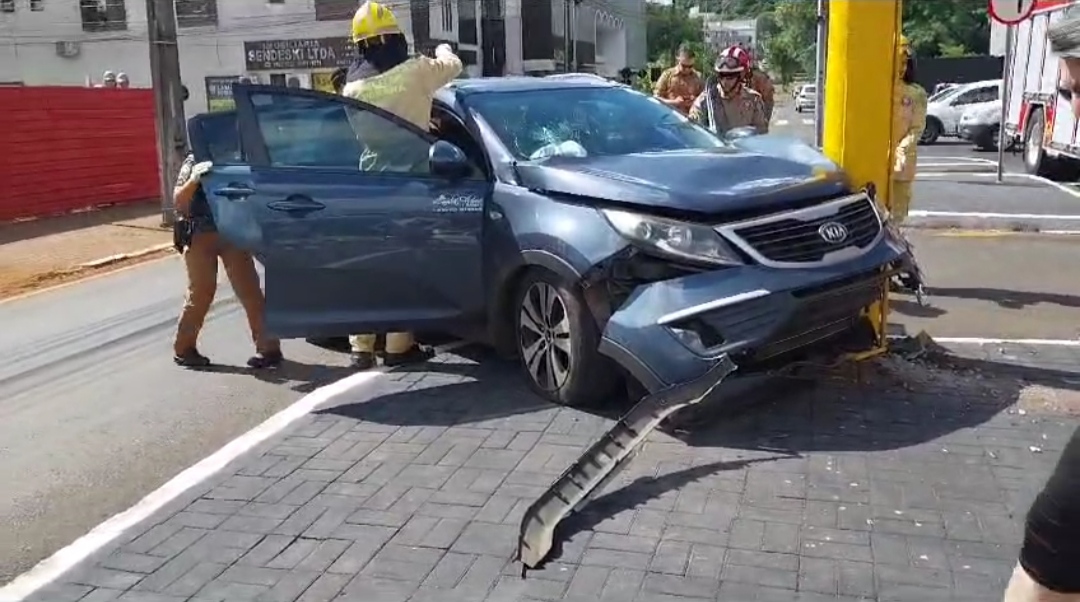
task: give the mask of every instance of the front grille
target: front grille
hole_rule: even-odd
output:
[[[778,267],[806,267],[827,262],[830,254],[843,250],[852,251],[840,258],[849,258],[870,247],[878,238],[882,231],[882,225],[871,200],[863,193],[824,204],[721,227],[720,231],[746,252],[763,264]],[[824,226],[838,223],[846,234],[842,241],[831,242],[821,233]]]
[[[826,288],[821,287],[793,292],[800,302],[795,312],[777,332],[763,345],[754,351],[753,359],[758,362],[836,335],[851,329],[857,322],[864,308],[881,299],[884,289],[886,275],[882,273],[871,273],[833,283]]]

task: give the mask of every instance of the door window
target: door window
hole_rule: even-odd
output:
[[[973,89],[960,94],[953,103],[955,105],[964,105],[998,100],[999,96],[999,91],[997,86],[987,86]]]
[[[378,113],[354,106],[337,96],[271,92],[252,94],[251,98],[259,128],[265,143],[271,165],[279,167],[317,167],[406,174],[425,174],[429,172],[428,155],[430,144],[423,136]]]

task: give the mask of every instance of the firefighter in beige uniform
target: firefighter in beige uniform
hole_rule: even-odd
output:
[[[890,201],[890,216],[897,225],[901,225],[909,213],[912,195],[912,183],[915,178],[918,142],[925,128],[927,108],[927,96],[922,87],[915,83],[915,62],[906,38],[901,36],[897,56],[897,68],[898,79],[895,83],[893,105],[892,138],[895,142],[893,158],[893,171]]]
[[[423,56],[409,57],[407,40],[392,12],[384,5],[370,1],[364,3],[355,13],[352,23],[352,41],[357,45],[357,57],[349,68],[342,94],[388,111],[426,131],[430,122],[433,98],[436,91],[459,75],[463,68],[462,63],[447,44],[440,45],[435,51],[435,58]],[[431,349],[417,345],[411,333],[391,332],[386,335],[384,363],[389,366],[428,360],[434,354]],[[353,365],[360,370],[375,366],[375,351],[376,335],[368,333],[350,336]],[[377,141],[369,140],[361,164],[361,169],[372,170],[385,169],[394,162],[394,148],[373,148]],[[377,287],[379,283],[365,283]]]
[[[760,95],[745,85],[745,79],[748,66],[748,54],[729,49],[717,59],[714,70],[717,83],[712,83],[695,100],[690,111],[690,118],[719,133],[742,127],[752,127],[760,134],[768,133],[768,121],[766,116],[764,103]]]

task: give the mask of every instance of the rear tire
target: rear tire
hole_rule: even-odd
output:
[[[936,117],[927,117],[925,128],[919,140],[919,144],[927,145],[931,145],[935,143],[941,135],[943,131],[943,125]]]
[[[612,361],[599,353],[601,333],[579,289],[548,270],[535,268],[522,278],[511,308],[520,363],[529,386],[538,394],[555,403],[568,406],[582,406],[599,403],[612,394],[619,383],[618,373]]]

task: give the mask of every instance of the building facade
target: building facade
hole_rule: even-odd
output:
[[[182,78],[190,93],[185,109],[188,115],[227,105],[231,83],[242,78],[268,84],[326,88],[331,70],[350,61],[353,50],[348,40],[349,20],[360,3],[356,0],[175,0]],[[0,0],[0,85],[93,85],[108,71],[127,74],[133,87],[151,86],[145,0]],[[563,68],[563,0],[388,0],[415,51],[428,52],[441,41],[456,45],[470,77],[547,72]],[[644,0],[587,0],[571,7],[577,44],[570,60],[581,70],[613,75],[625,66],[638,67],[645,65]]]

